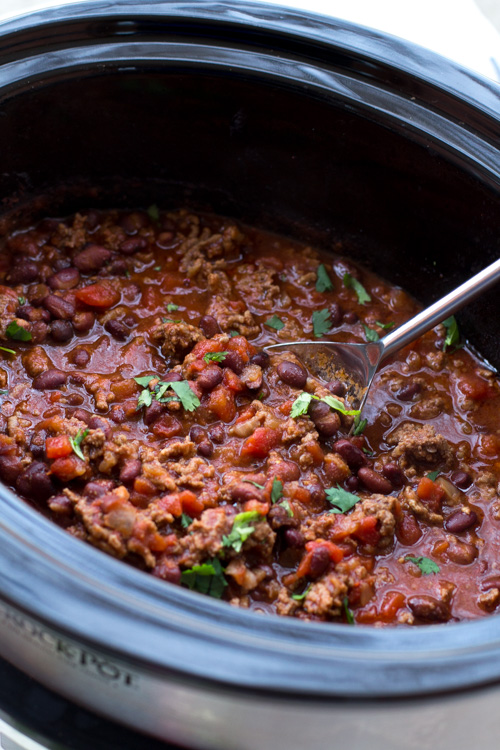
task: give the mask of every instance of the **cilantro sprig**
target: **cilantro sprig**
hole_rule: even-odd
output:
[[[326,268],[324,264],[321,264],[318,266],[317,273],[316,290],[319,292],[323,292],[328,291],[333,289],[333,285],[327,272]]]
[[[86,431],[78,430],[78,431],[74,438],[70,436],[69,439],[73,451],[80,459],[85,460],[85,457],[82,451],[81,446],[82,442],[89,433],[89,429],[84,430]]]
[[[272,505],[277,504],[285,509],[289,517],[293,517],[293,512],[287,499],[283,499],[283,482],[275,477],[271,488],[271,501]]]
[[[296,601],[300,601],[304,600],[309,592],[310,589],[312,584],[308,584],[308,585],[304,591],[300,594],[292,594],[290,597]]]
[[[454,316],[450,316],[449,318],[445,319],[442,323],[446,330],[446,335],[445,340],[443,346],[443,352],[449,347],[458,347],[460,343],[460,335],[457,322]]]
[[[431,472],[430,472],[425,476],[429,479],[434,482],[437,478],[441,472],[439,471],[441,470],[436,470]]]
[[[5,352],[11,354],[15,355],[17,353],[13,350],[2,346],[0,346],[0,350]]]
[[[344,275],[343,280],[344,285],[347,289],[352,288],[355,292],[357,296],[358,300],[361,305],[365,305],[366,303],[371,301],[371,297],[362,284],[354,277],[350,274],[346,272]]]
[[[364,431],[367,425],[368,421],[367,419],[361,419],[359,414],[355,417],[354,422],[353,430],[352,434],[355,436],[361,435]]]
[[[233,521],[233,525],[229,535],[223,537],[222,543],[224,547],[230,547],[238,553],[241,551],[243,543],[248,539],[255,530],[255,528],[252,524],[261,520],[262,518],[261,514],[256,511],[248,511],[236,515]]]
[[[353,626],[357,623],[355,623],[354,615],[352,611],[349,606],[349,601],[347,595],[343,600],[343,607],[346,618],[346,620],[348,624]]]
[[[208,352],[204,355],[203,359],[206,363],[215,362],[223,362],[228,354],[228,351],[224,351],[222,352]]]
[[[332,396],[327,396],[320,398],[312,394],[303,391],[295,400],[292,406],[290,415],[293,419],[304,414],[307,412],[310,404],[313,399],[322,401],[328,405],[333,409],[345,415],[357,417],[360,413],[360,410],[350,409],[346,409],[343,403],[338,399]]]
[[[154,378],[150,376],[134,378],[135,382],[143,388],[138,398],[137,409],[150,406],[154,400],[164,403],[175,401],[180,401],[183,407],[187,411],[193,411],[200,406],[200,401],[189,385],[188,381],[170,381],[168,382],[158,381],[152,391],[148,386]],[[165,393],[170,389],[174,390],[175,396],[165,396]]]
[[[366,340],[373,343],[379,341],[380,338],[378,334],[375,330],[364,324],[362,324],[365,334]]]
[[[315,337],[319,338],[328,333],[331,329],[332,326],[329,309],[325,308],[318,311],[314,311],[312,314],[313,332]]]
[[[326,490],[326,496],[328,501],[334,507],[328,512],[336,514],[346,513],[356,505],[356,503],[360,501],[360,497],[346,491],[338,485],[336,488],[331,488]]]
[[[278,331],[284,328],[285,325],[281,319],[275,314],[273,316],[265,321],[265,325],[266,325]]]
[[[415,564],[421,571],[423,575],[437,574],[440,570],[440,568],[434,561],[427,557],[423,556],[415,557],[409,555],[405,557],[405,562],[411,562]]]
[[[224,572],[219,560],[215,558],[209,562],[195,566],[182,572],[181,577],[181,584],[192,590],[220,599],[224,591],[224,588],[228,585],[224,575]]]
[[[150,219],[153,223],[157,224],[159,223],[160,215],[159,209],[157,205],[153,204],[147,209],[147,213]]]
[[[166,306],[166,310],[169,312],[175,311],[179,309],[179,305],[178,305],[174,303],[168,303]]]
[[[32,336],[30,332],[25,328],[17,323],[18,322],[14,320],[9,323],[6,329],[6,333],[7,337],[13,340],[21,341],[26,342],[31,340]]]

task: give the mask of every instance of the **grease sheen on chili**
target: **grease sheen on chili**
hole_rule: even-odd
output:
[[[34,227],[6,236],[0,258],[0,479],[72,535],[159,578],[248,608],[304,619],[380,625],[408,625],[476,618],[495,611],[500,601],[500,502],[497,492],[499,464],[500,390],[493,373],[447,327],[439,326],[386,363],[378,374],[362,420],[348,413],[344,383],[317,381],[290,352],[267,356],[264,345],[318,336],[350,342],[379,337],[417,312],[417,305],[406,293],[346,259],[349,249],[338,243],[330,254],[217,217],[152,208],[148,211],[87,211],[64,220],[46,219]]]

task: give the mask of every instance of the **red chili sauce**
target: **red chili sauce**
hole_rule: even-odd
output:
[[[304,619],[378,625],[446,622],[479,617],[494,611],[500,602],[500,502],[497,492],[499,463],[500,391],[495,375],[464,346],[450,324],[438,327],[382,366],[362,416],[351,414],[343,381],[320,382],[291,353],[269,356],[263,349],[267,344],[312,338],[357,341],[381,337],[417,312],[417,304],[406,294],[346,259],[222,219],[178,211],[164,214],[153,207],[147,212],[86,212],[62,221],[47,219],[35,227],[6,237],[0,260],[0,478],[70,534],[157,577],[248,608]]]

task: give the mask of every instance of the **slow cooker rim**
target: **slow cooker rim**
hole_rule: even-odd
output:
[[[344,648],[346,640],[359,650],[358,658],[369,653],[380,659],[384,653],[394,660],[407,657],[420,646],[425,632],[425,648],[409,661],[421,673],[432,666],[421,654],[432,652],[435,669],[437,653],[441,653],[447,664],[466,652],[484,656],[481,669],[476,664],[476,675],[467,674],[470,664],[464,658],[452,681],[453,688],[436,679],[430,687],[427,679],[416,686],[413,671],[411,686],[396,684],[395,692],[413,696],[457,688],[470,684],[483,685],[497,679],[500,675],[491,668],[492,657],[500,650],[497,618],[492,616],[481,621],[445,626],[432,626],[414,631],[350,629],[341,625],[306,623],[277,618],[266,619],[266,631],[276,633],[278,638],[288,638],[287,646],[298,645],[302,639],[314,647],[322,637],[330,650],[340,637]],[[196,616],[198,632],[204,615],[215,621],[220,613],[229,614],[236,630],[255,638],[254,627],[263,620],[258,615],[238,610],[231,610],[224,604],[154,581],[93,549],[80,544],[27,506],[4,487],[0,487],[0,496],[6,507],[0,526],[0,538],[14,550],[28,549],[34,557],[42,555],[49,558],[48,566],[58,579],[64,578],[69,585],[69,573],[73,574],[72,582],[79,581],[78,592],[92,598],[90,584],[81,580],[83,574],[76,564],[72,569],[63,559],[74,557],[105,574],[105,582],[125,596],[128,585],[137,593],[151,588],[179,610],[183,608]],[[15,588],[20,581],[11,576],[5,599],[25,610],[36,611],[36,616],[56,629],[63,629],[69,636],[83,639],[90,644],[123,655],[122,645],[114,638],[105,639],[84,632],[84,622],[74,623],[67,617],[64,625],[57,621],[58,612],[41,602],[27,600],[27,588]],[[83,3],[38,12],[35,16],[23,16],[0,26],[0,43],[6,35],[29,28],[39,22],[71,17],[75,12],[79,18],[94,13],[96,6],[116,17],[126,8],[132,13],[133,0],[126,0],[111,7],[94,3]],[[453,72],[466,86],[454,92],[464,102],[468,96],[480,97],[487,93],[482,102],[473,98],[471,103],[490,115],[489,95],[499,98],[499,89],[488,82],[463,71],[455,64],[445,61],[444,68]],[[418,56],[417,66],[423,75],[426,60],[436,76],[434,65],[438,56],[397,40],[398,49],[410,49]],[[152,654],[147,658],[137,650],[125,655],[137,663],[147,663],[150,668],[173,668],[165,662],[158,664],[158,654]],[[220,10],[241,11],[241,7],[230,1],[215,4],[203,3],[204,9],[215,17]],[[150,6],[155,9],[200,8],[198,3],[161,3],[141,7],[141,14]],[[372,51],[387,44],[387,37],[377,32],[374,40],[371,32],[362,29],[361,36],[372,43]],[[365,690],[371,696],[392,694],[379,678]],[[51,556],[31,540],[38,533],[52,547]],[[44,591],[54,596],[54,582],[49,574]],[[299,20],[313,16],[304,12],[297,22],[297,14],[291,13],[292,25],[300,26]],[[201,679],[199,664],[197,670],[185,668],[184,673]],[[331,30],[342,28],[342,24],[326,19]],[[270,7],[257,4],[248,7],[263,11],[270,12]],[[225,684],[243,684],[229,674]],[[6,561],[6,552],[3,543],[0,548],[0,560]],[[280,17],[281,8],[272,6],[275,10],[270,15]],[[266,686],[255,681],[253,686],[261,690]],[[354,24],[345,24],[352,31],[359,29]],[[274,646],[283,650],[284,643],[277,641]],[[9,527],[9,520],[19,522],[16,527]],[[476,643],[479,638],[481,644],[471,649],[470,642]],[[444,632],[447,642],[444,648],[441,642]],[[214,681],[213,672],[205,676]],[[207,635],[197,632],[198,639]],[[311,31],[301,26],[304,33]],[[342,696],[347,693],[343,685]]]

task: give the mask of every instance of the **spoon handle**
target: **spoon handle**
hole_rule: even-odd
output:
[[[445,296],[381,339],[383,346],[381,356],[382,360],[409,344],[447,318],[495,284],[500,278],[500,258],[473,277]]]

